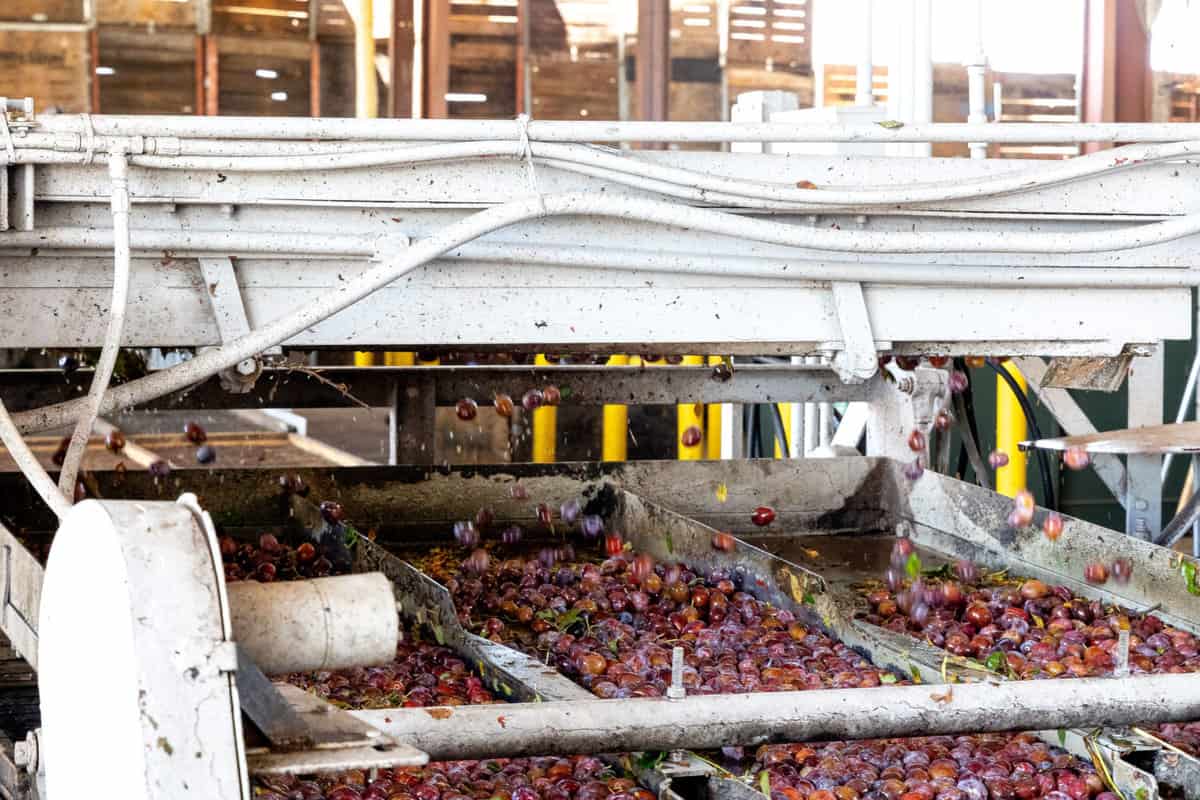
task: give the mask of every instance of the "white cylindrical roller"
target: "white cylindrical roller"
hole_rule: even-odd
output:
[[[265,674],[274,675],[296,672],[382,664],[394,659],[399,635],[399,621],[391,582],[381,572],[278,583],[234,582],[227,586],[234,639]]]

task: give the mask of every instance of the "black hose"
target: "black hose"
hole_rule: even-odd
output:
[[[1021,407],[1029,428],[1033,431],[1035,439],[1040,439],[1044,438],[1036,421],[1036,417],[1027,397],[1012,375],[989,360],[985,363],[991,370],[1004,379],[1012,392],[1016,397]],[[1057,512],[1058,508],[1056,496],[1051,478],[1048,455],[1042,448],[1035,448],[1035,456],[1038,464],[1047,507]]]

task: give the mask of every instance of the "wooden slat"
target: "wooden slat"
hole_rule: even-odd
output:
[[[159,30],[151,33],[141,29],[105,25],[98,28],[99,54],[98,66],[112,69],[113,75],[97,75],[100,95],[100,107],[109,114],[196,114],[196,36],[192,32]]]
[[[317,36],[319,40],[334,39],[342,39],[353,40],[355,35],[355,28],[353,20],[345,4],[345,0],[318,0],[318,11]]]
[[[84,30],[60,31],[0,30],[0,95],[12,97],[35,95],[40,109],[57,108],[66,113],[88,112],[90,108],[90,82],[89,33]]]
[[[96,6],[97,22],[102,25],[152,25],[158,27],[194,27],[196,23],[196,0],[95,0]]]
[[[308,0],[212,0],[212,16],[213,32],[219,35],[248,36],[267,36],[277,38],[309,39]]]
[[[0,21],[80,23],[84,21],[84,0],[1,0],[0,5]]]
[[[812,72],[812,15],[811,3],[800,0],[739,0],[730,9],[727,61],[731,64],[752,65],[765,68],[769,64],[772,69],[803,73]]]

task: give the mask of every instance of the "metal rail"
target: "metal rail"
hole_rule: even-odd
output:
[[[1051,690],[1040,681],[941,685],[892,686],[878,688],[696,696],[675,700],[655,698],[514,704],[503,706],[462,706],[439,709],[398,709],[355,711],[353,715],[391,736],[427,752],[432,760],[624,751],[720,748],[725,745],[1030,730],[1045,727],[1047,719],[1062,727],[1131,724],[1190,720],[1200,717],[1198,676],[1169,674],[1129,679],[1085,679],[1057,681]]]

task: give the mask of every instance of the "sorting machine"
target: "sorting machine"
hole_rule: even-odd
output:
[[[880,364],[880,355],[1086,358],[1120,373],[1134,360],[1130,395],[1161,393],[1161,342],[1190,336],[1200,220],[1199,125],[999,125],[825,126],[776,123],[596,123],[38,116],[31,102],[6,102],[0,134],[0,340],[9,348],[101,348],[94,370],[5,372],[0,434],[23,474],[4,476],[1,629],[36,676],[39,706],[0,763],[0,789],[13,796],[90,797],[101,774],[107,796],[247,798],[252,775],[425,764],[433,760],[529,754],[662,750],[673,754],[643,778],[667,795],[742,795],[747,787],[720,777],[686,751],[730,744],[1030,729],[1104,764],[1122,793],[1140,800],[1200,787],[1196,760],[1141,732],[1155,723],[1200,719],[1200,680],[1189,674],[1024,683],[959,667],[933,648],[864,624],[853,585],[879,566],[895,533],[908,534],[931,562],[962,557],[1157,614],[1182,629],[1200,632],[1192,558],[1073,519],[1057,543],[1006,526],[1007,499],[929,470],[915,482],[903,475],[907,435],[950,403],[945,369]],[[597,700],[544,665],[460,629],[449,595],[403,559],[403,553],[447,540],[451,523],[489,504],[503,521],[528,522],[531,510],[507,490],[518,480],[543,503],[580,500],[651,556],[735,571],[748,591],[825,628],[915,685],[730,696]],[[77,463],[68,452],[61,489],[23,448],[21,435],[92,423],[122,408],[307,408],[357,402],[391,408],[390,465],[301,472],[314,497],[335,498],[378,537],[353,544],[353,574],[290,584],[226,585],[215,535],[321,527],[310,501],[282,494],[274,471],[180,464],[167,476],[138,471],[91,474],[93,498],[72,503]],[[852,401],[860,413],[835,442],[867,455],[766,462],[741,459],[730,424],[720,461],[450,468],[431,463],[435,407],[551,383],[579,405]],[[468,659],[511,706],[345,712],[265,675],[382,662],[394,652],[400,618],[424,625]],[[584,366],[349,368],[312,373],[283,359],[285,350],[439,348],[479,351],[716,353],[734,357],[732,370]],[[1059,163],[723,152],[730,142],[1097,141],[1134,143]],[[195,349],[192,359],[109,387],[117,347]],[[1144,535],[1157,525],[1156,490],[1130,460],[1123,499]],[[1080,580],[1088,559],[1120,553],[1135,566],[1128,586],[1098,588]],[[815,363],[748,365],[738,355],[815,356]],[[779,514],[769,534],[749,526],[750,510],[766,503]],[[729,554],[710,546],[715,529],[745,537]],[[44,567],[29,545],[53,539]]]

